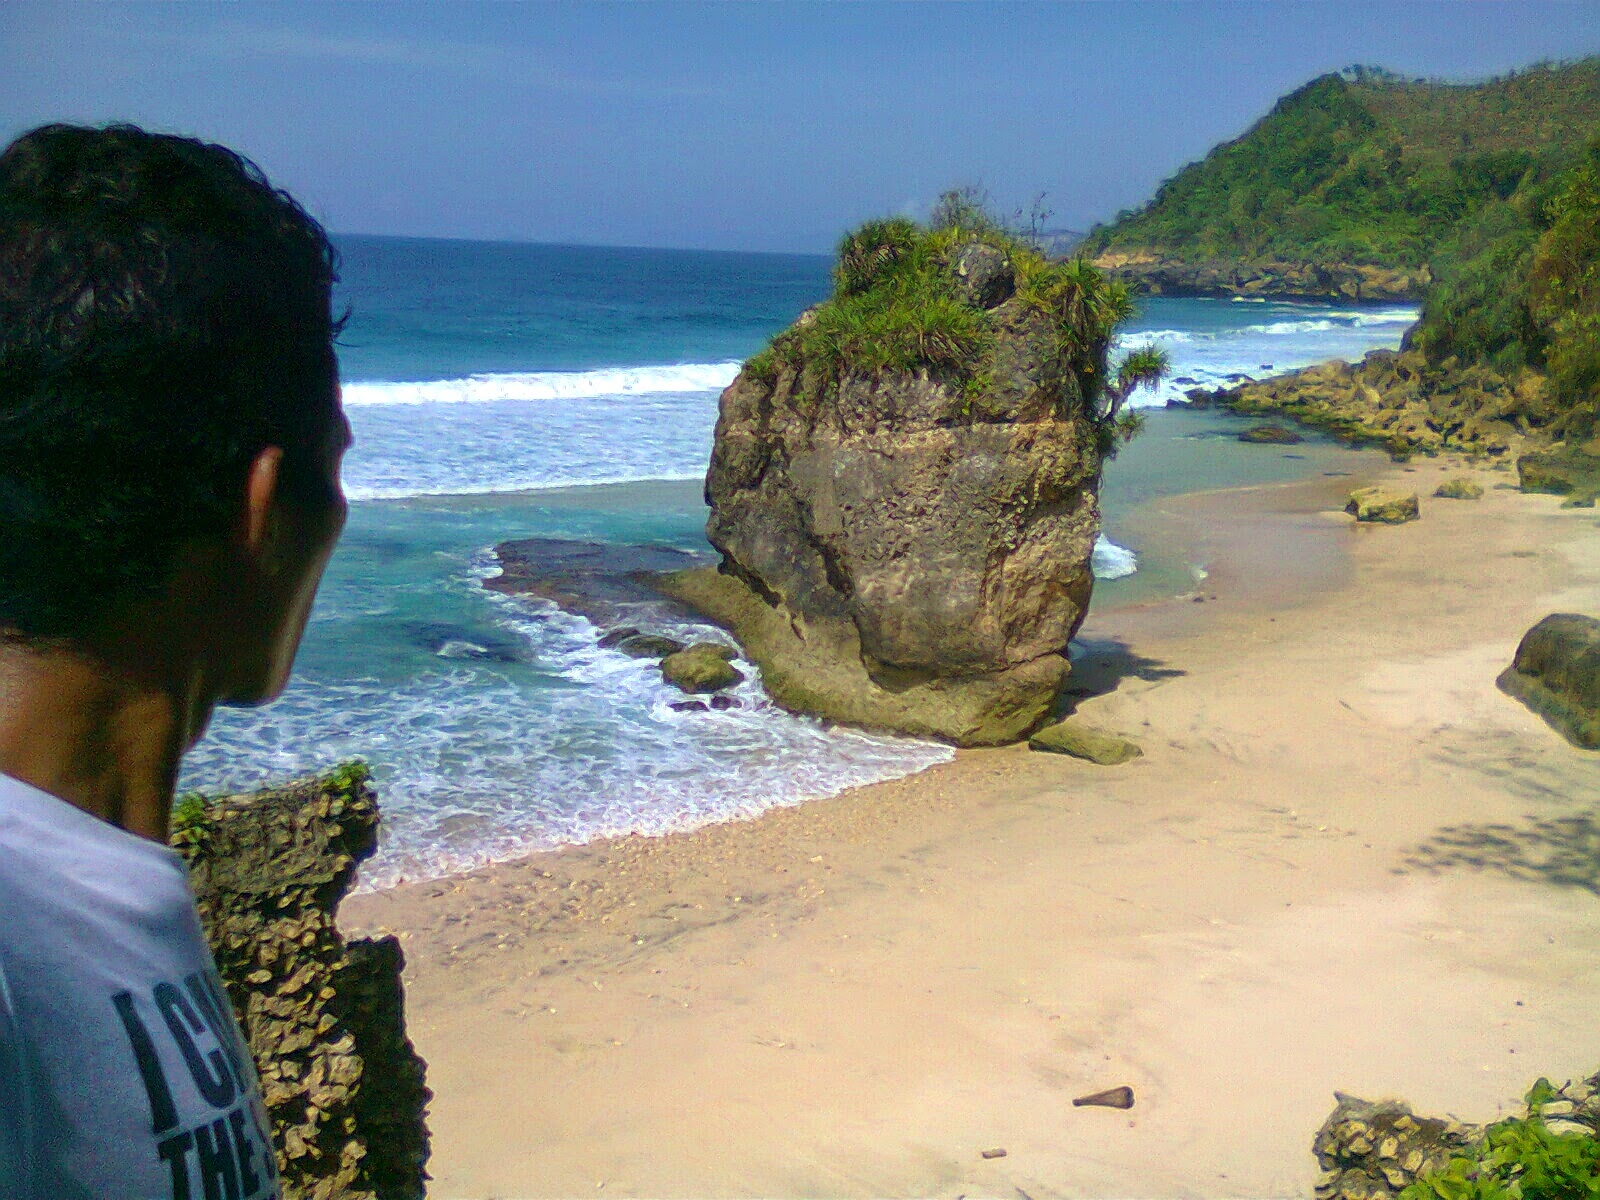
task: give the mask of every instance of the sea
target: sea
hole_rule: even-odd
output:
[[[767,702],[753,668],[728,712],[679,712],[653,665],[597,646],[594,626],[545,602],[502,597],[482,585],[499,570],[491,548],[508,539],[539,537],[706,550],[701,482],[709,458],[719,395],[745,359],[830,289],[828,257],[343,236],[337,305],[349,313],[339,348],[344,399],[356,439],[343,471],[351,518],[321,589],[287,693],[268,707],[222,709],[187,761],[180,787],[212,793],[253,789],[358,756],[372,765],[384,816],[379,852],[362,872],[363,889],[457,873],[487,863],[624,833],[659,834],[742,817],[919,771],[952,756],[946,745],[843,729],[786,713]],[[1242,446],[1237,417],[1164,409],[1185,390],[1395,346],[1417,314],[1412,307],[1149,297],[1122,341],[1165,346],[1174,366],[1167,383],[1133,401],[1149,410],[1147,430],[1108,465],[1102,497],[1106,532],[1095,552],[1096,606],[1148,600],[1194,587],[1206,568],[1177,551],[1145,549],[1119,527],[1136,506],[1190,490],[1298,479],[1334,468],[1347,450],[1315,436],[1297,447]],[[684,637],[715,633],[647,612],[639,623]]]

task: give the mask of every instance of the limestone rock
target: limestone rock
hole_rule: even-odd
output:
[[[982,241],[974,241],[963,246],[952,256],[951,267],[957,281],[959,291],[968,302],[984,309],[992,309],[1008,300],[1015,291],[1015,272],[1009,256],[1001,249]]]
[[[1352,490],[1345,510],[1361,522],[1398,524],[1418,519],[1420,515],[1420,506],[1417,494],[1392,492],[1375,487]]]
[[[688,693],[706,693],[715,692],[740,682],[746,677],[729,662],[735,652],[723,645],[707,642],[701,642],[667,655],[661,660],[660,668],[665,681]]]
[[[422,1200],[428,1153],[426,1068],[405,1034],[401,949],[394,937],[346,943],[335,924],[337,907],[352,882],[357,864],[376,849],[377,801],[363,765],[358,763],[261,792],[206,801],[186,799],[175,816],[172,842],[187,861],[204,928],[261,1079],[287,1200]]]
[[[1482,1134],[1480,1129],[1451,1120],[1415,1116],[1409,1106],[1397,1101],[1371,1102],[1336,1093],[1337,1106],[1314,1137],[1313,1150],[1322,1173],[1314,1191],[1318,1200],[1390,1200],[1424,1173],[1439,1171],[1453,1157],[1468,1150]]]
[[[1255,426],[1238,434],[1238,441],[1255,444],[1290,445],[1302,443],[1304,439],[1302,435],[1281,425],[1269,423]]]
[[[1474,481],[1464,477],[1458,477],[1447,480],[1439,485],[1434,493],[1435,497],[1462,500],[1476,500],[1481,498],[1484,493],[1483,487]]]
[[[1122,764],[1142,755],[1143,751],[1138,744],[1119,735],[1098,729],[1072,719],[1068,719],[1046,727],[1033,735],[1028,741],[1031,750],[1069,755],[1105,766]]]
[[[931,371],[828,369],[796,352],[758,370],[749,365],[722,395],[707,486],[709,540],[723,557],[719,569],[674,572],[660,588],[731,630],[777,703],[791,710],[975,746],[1016,741],[1046,719],[1068,668],[1066,646],[1083,619],[1093,584],[1089,558],[1099,526],[1097,496],[1103,443],[1081,379],[1060,359],[1058,330],[1045,313],[1005,287],[986,284],[993,256],[975,245],[949,252],[961,288],[982,311],[994,348],[981,390]]]
[[[1511,665],[1497,678],[1498,687],[1534,710],[1573,744],[1588,749],[1600,749],[1600,620],[1584,615],[1565,613],[1546,616],[1528,631],[1521,640]]]

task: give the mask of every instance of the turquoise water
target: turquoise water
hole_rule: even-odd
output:
[[[352,518],[321,592],[291,686],[282,701],[261,710],[224,710],[187,764],[184,786],[246,788],[359,753],[373,763],[386,808],[383,847],[366,875],[369,886],[440,873],[549,846],[629,831],[658,832],[734,817],[911,772],[949,756],[946,747],[827,728],[770,707],[753,678],[739,689],[742,708],[721,714],[680,714],[652,666],[597,647],[589,623],[548,607],[494,596],[479,581],[497,569],[488,548],[504,539],[539,536],[704,549],[700,480],[709,454],[718,393],[750,352],[828,290],[825,258],[345,238],[342,301],[352,308],[340,355],[347,407],[358,439],[345,468]],[[1117,546],[1118,514],[1155,495],[1312,475],[1344,451],[1315,441],[1307,447],[1240,447],[1231,418],[1156,410],[1146,433],[1109,468],[1103,502],[1111,541],[1097,557],[1102,604],[1176,588],[1195,564],[1138,560],[1139,545]],[[1178,377],[1204,383],[1397,344],[1408,310],[1152,299],[1129,338],[1166,344]],[[1195,383],[1175,383],[1142,402],[1155,404]],[[659,616],[646,611],[639,622],[690,634]]]

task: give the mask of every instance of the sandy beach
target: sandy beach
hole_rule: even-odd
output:
[[[1600,785],[1600,755],[1577,750],[1493,685],[1523,632],[1549,611],[1600,611],[1597,513],[1499,487],[1514,476],[1440,459],[1375,469],[1380,480],[1420,491],[1423,519],[1400,527],[1357,527],[1338,510],[1356,476],[1164,501],[1136,515],[1141,535],[1196,545],[1210,572],[1195,597],[1091,614],[1072,684],[1082,718],[1139,739],[1146,757],[1113,769],[1016,748],[971,752],[915,777],[664,839],[622,838],[350,900],[347,930],[398,932],[407,951],[411,1034],[430,1067],[435,1197],[654,1196],[1301,1196],[1316,1178],[1309,1142],[1340,1091],[1485,1121],[1510,1111],[1534,1077],[1571,1078],[1600,1066],[1600,835],[1582,814]],[[1130,1111],[1072,1107],[1072,1097],[1126,1083],[1137,1097]],[[1474,503],[1430,498],[1441,478],[1465,472],[1489,489]]]

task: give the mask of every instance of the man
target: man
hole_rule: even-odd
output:
[[[0,1198],[31,1200],[150,1198],[255,1200],[280,1194],[257,1082],[201,933],[182,862],[165,844],[180,756],[201,736],[217,703],[262,703],[284,688],[320,577],[346,518],[338,465],[350,438],[339,402],[330,302],[336,259],[322,228],[248,162],[218,146],[123,126],[93,129],[51,125],[22,136],[0,156]]]

